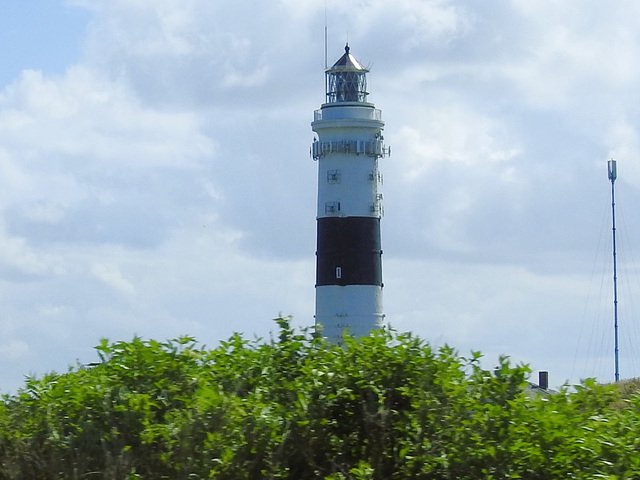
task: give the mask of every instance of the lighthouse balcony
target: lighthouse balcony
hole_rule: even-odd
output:
[[[383,157],[389,154],[389,148],[385,147],[382,139],[375,139],[370,141],[354,140],[324,141],[315,140],[312,144],[311,151],[312,159],[317,160],[325,155],[334,153],[345,154],[365,155],[372,157]]]
[[[326,104],[320,109],[314,111],[314,121],[330,120],[351,118],[352,119],[358,119],[382,121],[382,111],[373,107],[373,104],[365,104],[357,102],[344,102],[346,103],[332,104]]]

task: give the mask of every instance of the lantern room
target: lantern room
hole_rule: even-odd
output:
[[[350,54],[350,49],[347,43],[345,47],[345,53],[330,69],[326,70],[326,82],[327,86],[326,99],[326,103],[353,102],[366,102],[368,94],[366,74],[370,71],[360,64],[354,56]]]

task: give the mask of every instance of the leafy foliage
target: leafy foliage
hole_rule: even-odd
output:
[[[640,474],[639,431],[640,397],[631,393],[624,401],[624,409],[617,388],[588,382],[574,390],[543,398],[525,394],[528,369],[501,358],[495,371],[481,369],[479,352],[465,359],[449,347],[435,349],[413,335],[379,332],[360,340],[345,338],[342,346],[328,345],[321,339],[293,331],[287,318],[279,318],[279,338],[267,342],[247,340],[236,334],[213,350],[198,346],[194,338],[186,337],[163,343],[135,338],[129,342],[102,342],[96,349],[101,361],[89,367],[77,366],[64,373],[28,379],[17,395],[5,395],[0,406],[0,480],[151,479],[327,479],[331,480],[434,479],[536,479],[637,478]]]

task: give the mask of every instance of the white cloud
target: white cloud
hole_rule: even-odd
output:
[[[28,241],[24,238],[8,236],[5,232],[0,232],[0,277],[29,276],[39,276],[62,275],[66,270],[65,260],[60,256],[54,253],[45,251],[39,251],[31,247]]]
[[[261,66],[255,71],[251,71],[246,73],[242,73],[232,70],[227,73],[223,79],[222,84],[225,87],[253,87],[263,85],[266,81],[269,75],[269,69],[265,66]]]
[[[133,169],[156,167],[192,167],[212,154],[212,142],[199,131],[201,118],[192,113],[175,111],[163,112],[142,107],[123,85],[106,79],[98,72],[81,67],[69,68],[63,77],[55,79],[44,78],[40,72],[25,71],[21,79],[6,89],[0,100],[0,108],[6,112],[4,135],[0,134],[4,145],[20,147],[30,154],[30,160],[38,160],[37,154],[60,155],[73,167],[85,170],[95,166],[95,162],[103,162],[112,168]]]
[[[118,266],[113,264],[97,263],[91,266],[91,273],[100,280],[109,286],[122,293],[129,296],[132,296],[136,294],[135,286],[123,276]]]
[[[410,0],[402,0],[394,3],[394,9],[397,9],[401,21],[396,26],[405,29],[409,32],[403,48],[410,49],[419,48],[429,41],[441,41],[443,37],[449,37],[448,41],[464,35],[471,29],[472,19],[467,9],[449,0],[422,1]],[[385,8],[384,15],[388,15],[389,11]],[[384,6],[384,2],[379,2]]]
[[[583,2],[535,2],[515,1],[513,5],[517,15],[526,20],[526,36],[517,39],[522,46],[523,57],[510,59],[511,64],[504,66],[505,74],[515,81],[531,106],[548,109],[574,108],[585,100],[592,101],[603,95],[610,101],[612,89],[633,87],[640,77],[640,69],[634,59],[638,54],[638,34],[635,26],[640,18],[640,10],[634,2],[626,1],[606,6],[598,2],[589,2],[588,6]],[[593,83],[601,85],[599,90],[592,90]],[[592,95],[596,98],[584,99],[584,95]]]
[[[0,344],[0,358],[4,358],[6,360],[14,360],[28,356],[30,353],[29,345],[25,342],[20,340],[15,340],[8,343]]]
[[[522,152],[517,145],[508,145],[509,130],[499,125],[496,120],[460,106],[451,105],[444,108],[422,111],[420,121],[401,126],[395,141],[401,145],[399,149],[399,160],[405,180],[414,181],[430,173],[434,164],[447,163],[447,168],[476,168],[482,170],[488,169],[495,170],[504,168],[500,164],[509,161]]]

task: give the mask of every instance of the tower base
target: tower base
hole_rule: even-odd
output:
[[[329,286],[316,286],[316,325],[320,327],[322,335],[331,343],[336,344],[341,343],[345,331],[350,335],[359,338],[369,335],[372,331],[384,328],[384,315],[382,311],[382,287],[378,285],[349,285],[343,286],[329,285]]]

